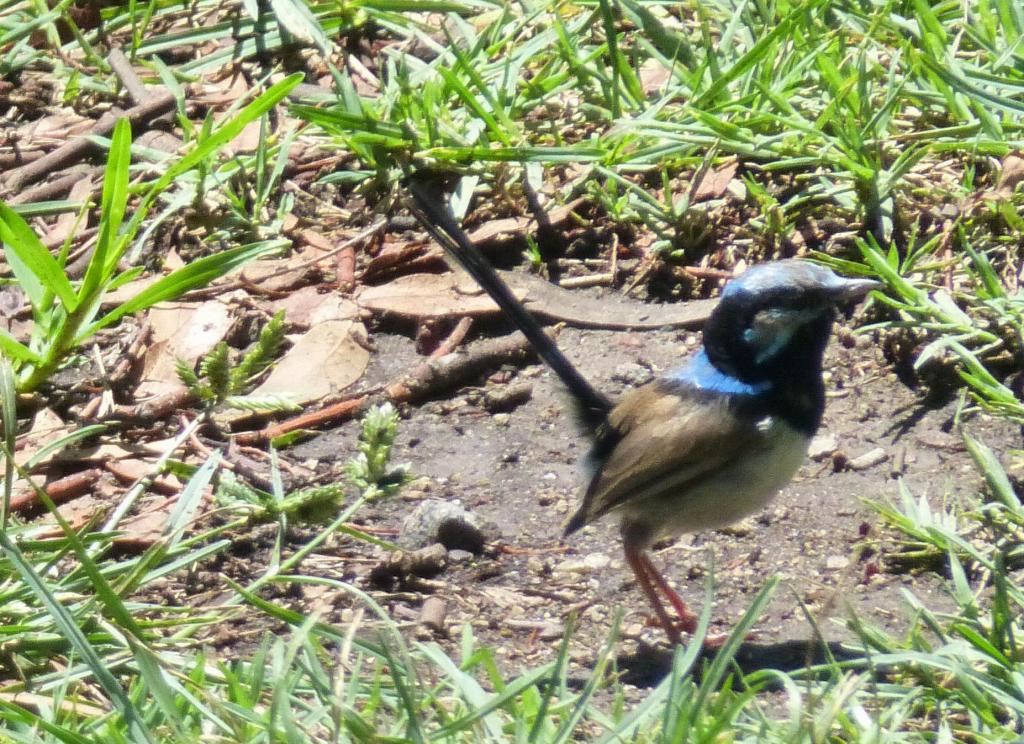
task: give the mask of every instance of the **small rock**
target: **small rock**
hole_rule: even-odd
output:
[[[717,531],[722,534],[735,537],[746,537],[754,533],[756,529],[755,524],[755,520],[751,518],[747,518],[737,523],[720,528]]]
[[[508,412],[529,401],[532,396],[533,388],[532,383],[512,384],[489,390],[485,394],[483,403],[485,409],[492,413]]]
[[[556,621],[551,621],[544,624],[538,631],[538,640],[547,641],[561,639],[564,634],[564,626],[560,623]]]
[[[445,621],[447,610],[445,602],[439,597],[435,596],[430,596],[423,603],[418,620],[420,624],[438,633],[443,633],[445,629]]]
[[[848,557],[839,555],[832,555],[827,557],[826,562],[826,569],[831,570],[839,570],[845,568],[849,565],[849,561]]]
[[[450,563],[464,563],[469,562],[474,559],[474,554],[470,551],[459,549],[453,549],[448,552],[448,558]]]
[[[865,470],[880,464],[888,459],[888,455],[883,448],[878,447],[856,457],[850,459],[846,465],[848,469],[857,471],[860,470]]]
[[[418,619],[420,613],[412,608],[400,603],[395,603],[391,609],[391,617],[397,621],[413,621]]]
[[[944,450],[953,452],[964,451],[966,448],[962,438],[939,430],[921,432],[915,439],[923,445],[931,448]]]
[[[641,637],[644,632],[644,625],[640,623],[631,623],[624,626],[622,630],[622,637],[628,639],[636,639]]]
[[[637,387],[646,383],[653,379],[654,374],[650,368],[639,364],[631,363],[621,365],[613,372],[612,379],[633,387]]]
[[[409,548],[415,548],[438,542],[450,550],[466,550],[479,555],[483,550],[485,543],[497,535],[485,535],[485,528],[490,527],[481,518],[457,504],[436,499],[428,499],[421,502],[404,521],[398,537],[399,545]]]
[[[610,563],[610,557],[604,554],[596,553],[592,553],[580,559],[572,559],[564,561],[553,568],[556,572],[586,574],[607,567]]]
[[[824,432],[813,437],[808,448],[808,455],[812,461],[820,461],[831,457],[838,447],[837,439],[834,434],[828,432]]]

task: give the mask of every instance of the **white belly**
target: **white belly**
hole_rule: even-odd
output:
[[[623,505],[622,511],[625,517],[652,527],[652,539],[726,526],[764,507],[792,478],[802,464],[810,439],[777,419],[766,419],[758,426],[764,434],[761,445],[747,452],[730,466],[682,491],[660,494]]]

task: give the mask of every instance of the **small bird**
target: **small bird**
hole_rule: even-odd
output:
[[[703,348],[682,368],[623,395],[615,406],[587,382],[500,279],[437,198],[437,189],[414,177],[407,183],[419,209],[412,209],[425,228],[493,298],[573,394],[583,422],[594,438],[588,461],[591,476],[580,505],[564,527],[567,536],[609,513],[618,513],[626,560],[671,642],[679,643],[681,630],[692,634],[698,620],[653,564],[647,552],[655,541],[684,533],[726,526],[764,507],[795,474],[822,419],[826,399],[821,364],[838,306],[861,299],[880,284],[871,280],[843,278],[826,267],[793,258],[755,265],[727,284],[703,328]],[[673,606],[678,622],[673,622],[658,592]]]

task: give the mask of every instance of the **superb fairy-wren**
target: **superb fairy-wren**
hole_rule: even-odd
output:
[[[725,526],[763,507],[795,474],[822,419],[826,399],[821,369],[837,306],[860,299],[879,284],[870,280],[842,278],[826,267],[793,258],[756,265],[726,285],[719,302],[703,327],[703,347],[683,368],[627,393],[614,405],[587,382],[481,256],[448,212],[435,186],[414,176],[407,183],[418,207],[413,210],[425,228],[487,291],[569,389],[595,442],[588,460],[592,475],[581,504],[565,526],[566,536],[612,511],[620,515],[625,557],[671,641],[679,641],[679,630],[693,632],[697,619],[652,563],[646,551],[657,540],[682,533]],[[659,595],[659,589],[675,610],[679,623],[673,623]]]

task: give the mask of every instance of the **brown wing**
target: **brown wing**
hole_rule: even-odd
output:
[[[626,502],[663,492],[670,488],[682,491],[728,464],[742,452],[759,445],[759,432],[751,423],[738,420],[724,399],[668,394],[655,383],[627,394],[608,416],[615,443],[595,474],[584,496],[583,503],[567,525],[567,533],[593,521]]]

